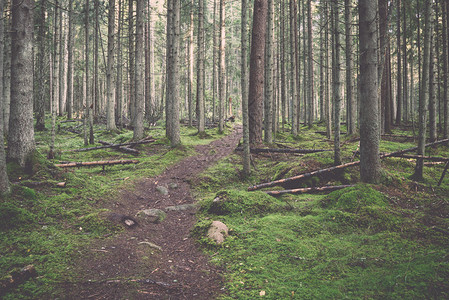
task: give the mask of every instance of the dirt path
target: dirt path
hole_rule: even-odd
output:
[[[222,285],[221,270],[208,263],[208,259],[197,247],[189,233],[195,222],[195,212],[193,208],[182,211],[168,211],[166,219],[157,225],[146,221],[141,221],[138,227],[124,231],[115,238],[100,241],[81,252],[87,258],[78,266],[83,272],[82,277],[74,280],[80,283],[67,287],[67,298],[88,299],[212,299],[221,292]],[[124,191],[122,195],[110,209],[117,213],[133,216],[141,210],[151,208],[165,209],[170,206],[177,206],[194,202],[188,181],[193,177],[220,159],[232,153],[241,136],[241,128],[237,128],[231,135],[207,145],[196,147],[198,155],[187,158],[170,168],[159,176],[147,179],[137,185],[135,191]],[[163,195],[155,188],[159,186],[168,187],[168,195]],[[162,250],[155,249],[158,245]]]

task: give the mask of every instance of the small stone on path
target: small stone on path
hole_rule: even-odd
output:
[[[223,243],[225,239],[228,235],[228,227],[223,223],[219,221],[213,221],[208,231],[208,237],[213,240],[218,244],[219,244]]]
[[[169,194],[169,192],[167,188],[163,186],[157,186],[156,189],[158,192],[165,196]]]
[[[172,206],[166,207],[165,210],[168,211],[184,211],[196,208],[196,205],[194,204],[183,204],[185,205]]]
[[[137,213],[137,215],[145,217],[152,223],[159,223],[163,221],[166,217],[166,213],[163,211],[159,209],[146,209]]]

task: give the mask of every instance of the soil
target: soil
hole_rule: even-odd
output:
[[[167,211],[166,219],[157,224],[136,216],[139,211],[150,208],[155,209],[164,209],[168,207],[194,203],[195,200],[191,193],[190,186],[191,179],[214,163],[232,153],[242,135],[242,127],[237,127],[230,135],[206,145],[195,147],[198,155],[187,158],[169,168],[162,174],[154,178],[148,178],[136,184],[135,189],[122,192],[120,197],[107,208],[113,213],[131,216],[138,220],[139,225],[131,229],[127,229],[116,236],[99,241],[80,251],[82,258],[75,267],[79,277],[72,280],[72,284],[65,286],[65,298],[84,299],[213,299],[224,292],[222,274],[222,269],[209,263],[209,259],[198,246],[190,233],[195,221],[195,207],[182,211]],[[155,188],[162,186],[168,188],[168,195],[164,195]]]

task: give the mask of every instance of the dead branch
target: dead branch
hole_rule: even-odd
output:
[[[291,149],[287,148],[279,149],[256,148],[251,148],[250,151],[252,153],[293,153],[306,154],[320,152],[332,151],[334,150],[326,149]],[[239,147],[238,147],[234,150],[239,151],[243,151],[243,148]]]
[[[285,194],[300,194],[304,193],[323,192],[328,192],[349,187],[353,187],[355,185],[340,185],[338,186],[330,186],[316,187],[302,188],[285,190],[275,191],[267,191],[266,193],[269,195],[273,196],[277,196]]]
[[[404,158],[411,159],[420,159],[429,160],[435,162],[442,162],[449,161],[449,158],[439,157],[430,156],[420,155],[414,155],[402,154],[399,154],[391,156],[394,157]]]
[[[360,161],[354,161],[356,162],[352,162],[332,167],[324,169],[318,170],[312,172],[306,173],[288,178],[278,180],[253,186],[248,188],[248,191],[252,191],[264,188],[275,186],[280,184],[284,184],[290,182],[299,180],[322,174],[331,172],[336,170],[341,169],[348,167],[355,166],[360,164]]]
[[[442,174],[438,183],[438,186],[440,186],[444,178],[449,166],[449,160],[446,164]]]
[[[94,147],[77,149],[66,150],[62,152],[81,152],[94,150],[110,148],[116,148],[124,146],[132,146],[142,144],[146,144],[155,142],[157,140],[152,139],[150,140],[145,140],[136,142],[132,142],[119,144],[106,145]]]
[[[118,146],[120,147],[116,147],[116,149],[123,152],[130,153],[135,155],[139,155],[141,153],[138,150],[134,149],[124,146]],[[103,145],[109,146],[113,146],[115,144],[107,142],[106,141],[98,140],[99,143]]]
[[[66,168],[73,167],[97,166],[115,165],[118,164],[136,164],[140,162],[136,160],[117,160],[115,161],[102,161],[82,162],[72,162],[59,164],[55,164],[56,167]]]

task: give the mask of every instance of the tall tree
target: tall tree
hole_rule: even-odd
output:
[[[401,36],[401,0],[396,0],[396,6],[397,10],[396,15],[397,20],[396,25],[396,36],[397,42],[396,40],[397,48],[397,97],[396,104],[397,102],[396,119],[396,125],[400,125],[402,120],[403,95],[402,94],[402,59]],[[404,30],[405,33],[405,27]]]
[[[3,119],[3,97],[1,97],[0,102],[0,146],[1,144],[0,151],[0,196],[6,194],[10,192],[10,187],[9,182],[6,165],[6,161],[4,144]],[[3,21],[4,13],[4,0],[0,0],[0,41],[4,40],[4,25]],[[1,41],[0,46],[0,93],[3,89],[3,55],[4,45]]]
[[[143,21],[144,13],[144,0],[136,0],[137,4],[136,11],[136,50],[135,58],[136,62],[135,92],[135,120],[134,125],[133,140],[141,140],[144,136],[144,107],[145,103],[144,88],[144,73],[145,69],[144,60],[144,46],[143,42],[144,34],[143,26],[144,20]]]
[[[135,43],[134,20],[134,0],[128,0],[128,63],[127,61],[128,68],[128,100],[128,108],[132,126],[135,126],[135,109],[136,111],[135,102]]]
[[[179,48],[180,14],[180,0],[168,0],[167,7],[167,49],[166,70],[167,74],[166,93],[166,115],[167,121],[166,130],[166,134],[170,141],[173,148],[174,147],[181,144],[179,118]]]
[[[313,65],[314,61],[313,54],[313,46],[312,23],[312,9],[311,0],[307,0],[307,17],[308,49],[307,51],[308,55],[308,67],[307,90],[308,99],[307,97],[308,105],[308,112],[307,116],[308,116],[307,122],[309,127],[311,127],[313,123],[314,119],[315,104],[314,95],[314,70]]]
[[[34,0],[12,0],[12,29],[11,80],[11,94],[10,121],[8,140],[8,160],[17,162],[22,167],[26,169],[30,168],[32,162],[31,157],[35,150],[35,146],[33,122],[33,16]]]
[[[419,104],[419,122],[418,155],[425,155],[426,131],[427,114],[429,94],[429,74],[430,54],[431,38],[432,30],[431,26],[432,22],[431,6],[432,6],[431,0],[425,0],[424,11],[424,48],[423,59],[422,74],[420,83]],[[423,180],[423,168],[424,164],[423,159],[417,159],[415,170],[413,177],[416,180]]]
[[[273,110],[272,112],[273,96],[273,31],[273,12],[274,14],[273,0],[268,0],[267,3],[268,7],[267,20],[266,39],[265,43],[266,47],[265,52],[265,71],[264,106],[264,141],[267,143],[272,143],[273,138],[272,135],[272,118]]]
[[[379,139],[380,141],[379,126],[378,85],[377,66],[377,28],[376,24],[377,12],[377,1],[367,0],[359,0],[359,27],[360,71],[360,150],[361,154],[360,159],[360,174],[363,182],[376,183],[379,181],[381,168],[379,154]]]
[[[297,26],[296,19],[296,7],[295,0],[290,0],[290,5],[289,9],[290,13],[290,67],[291,75],[290,73],[291,97],[292,104],[291,107],[292,129],[292,135],[297,137],[298,133],[299,126],[297,123],[299,118],[298,113],[299,109],[298,107],[299,103],[298,98],[299,100],[299,73],[300,71],[298,55],[297,56],[298,48]],[[251,96],[251,90],[250,93]]]
[[[357,115],[356,104],[356,100],[354,92],[354,75],[353,49],[352,22],[352,0],[345,0],[345,30],[346,38],[345,36],[346,50],[346,90],[347,112],[347,128],[348,134],[354,134],[356,130],[356,119]]]
[[[68,60],[67,69],[67,94],[66,98],[67,104],[67,114],[68,112],[67,118],[72,120],[73,114],[73,43],[73,0],[69,0],[68,13],[68,24],[67,47]]]
[[[219,133],[222,133],[224,129],[224,108],[226,101],[226,89],[227,85],[226,78],[226,55],[225,57],[226,49],[226,43],[225,20],[225,6],[226,0],[220,0],[220,22],[219,29],[220,27],[219,48],[219,73],[218,77],[219,87],[219,104],[218,108],[219,126],[219,130],[218,128]]]
[[[190,7],[190,24],[189,28],[188,51],[188,75],[187,90],[188,96],[187,94],[188,102],[188,118],[189,126],[191,127],[193,123],[193,103],[194,99],[193,95],[194,75],[194,0],[192,0]]]
[[[59,17],[58,16],[59,24],[59,32],[57,33],[59,36],[58,40],[59,40],[58,46],[59,48],[58,52],[59,56],[59,65],[58,69],[59,75],[57,75],[58,84],[59,88],[58,93],[59,93],[58,98],[59,99],[58,112],[59,116],[63,116],[65,108],[65,104],[64,83],[64,72],[65,66],[64,43],[64,39],[63,16],[64,16],[63,9],[63,5],[65,4],[65,0],[60,0],[60,6],[62,6],[58,9]]]
[[[334,118],[334,124],[333,128],[334,132],[334,164],[337,165],[341,164],[340,137],[340,127],[341,105],[341,89],[340,68],[341,70],[340,61],[340,51],[341,43],[340,45],[339,18],[339,9],[337,0],[332,0],[332,28],[333,46],[332,51],[333,55],[332,64],[332,79],[333,77],[332,91]]]
[[[122,5],[122,1],[118,1],[118,13],[117,46],[117,59],[116,82],[116,117],[118,120],[118,125],[121,129],[123,122],[123,82],[122,61],[123,63],[122,54],[122,31],[123,25],[124,13]]]
[[[45,43],[46,39],[45,36],[46,4],[46,0],[41,0],[39,4],[39,8],[38,29],[36,41],[37,43],[37,50],[38,52],[36,57],[37,61],[36,69],[37,69],[35,73],[37,77],[39,82],[44,81],[45,71],[45,63],[44,59],[45,47]],[[37,87],[37,96],[35,100],[35,111],[36,123],[35,127],[36,131],[45,131],[45,85],[39,84]],[[0,20],[0,24],[2,32],[3,33],[4,22]],[[3,89],[3,69],[0,75],[2,78],[2,87],[0,90],[1,92]],[[2,62],[2,69],[3,67],[3,48],[0,54]],[[0,40],[3,41],[3,34]],[[3,8],[1,11],[3,17]],[[3,44],[0,47],[3,47]]]
[[[449,40],[448,36],[449,32],[448,25],[449,21],[448,14],[448,10],[449,6],[447,1],[442,1],[442,20],[443,30],[442,36],[443,36],[442,40],[443,44],[443,94],[444,116],[444,131],[443,129],[444,138],[449,138]]]
[[[286,91],[287,90],[286,85],[287,85],[286,78],[286,62],[285,64],[286,56],[286,49],[285,44],[286,46],[285,35],[285,1],[280,1],[280,53],[281,59],[280,57],[281,63],[280,68],[281,68],[280,72],[281,82],[281,104],[282,126],[283,130],[287,122],[286,107],[287,103],[286,98],[287,98]]]
[[[244,176],[249,176],[250,172],[250,154],[249,137],[250,139],[249,130],[248,102],[248,67],[247,48],[248,44],[247,35],[247,28],[248,18],[247,14],[248,8],[247,9],[248,1],[246,0],[242,0],[241,39],[241,81],[242,103],[243,125],[243,172]]]
[[[107,130],[116,130],[115,117],[115,101],[114,78],[113,74],[114,66],[115,44],[114,40],[115,32],[115,20],[116,16],[115,9],[115,0],[109,0],[108,15],[108,47],[107,70],[106,78],[107,82]]]
[[[93,123],[93,106],[91,94],[89,88],[89,83],[90,79],[89,74],[89,31],[89,15],[90,7],[89,0],[86,0],[85,5],[85,63],[85,73],[86,81],[85,79],[86,99],[85,101],[86,105],[85,119],[86,117],[87,119],[89,129],[88,140],[89,144],[94,144]],[[85,130],[87,134],[87,129],[85,129]],[[85,142],[86,144],[86,139]]]
[[[93,54],[94,65],[93,76],[94,80],[93,81],[93,114],[96,121],[99,117],[100,105],[100,85],[99,80],[100,82],[99,65],[99,35],[100,31],[99,16],[99,0],[94,0],[94,16],[95,20],[94,29]]]
[[[205,131],[205,101],[204,97],[205,89],[205,57],[204,34],[204,20],[205,16],[204,7],[204,0],[199,0],[198,13],[198,49],[197,72],[197,87],[196,96],[197,100],[196,105],[196,112],[198,123],[198,132],[203,135]]]
[[[255,145],[262,143],[262,120],[263,106],[264,74],[265,43],[266,25],[268,6],[267,0],[254,0],[252,35],[251,42],[249,84],[249,97],[248,101],[249,117],[249,130],[250,144]]]

